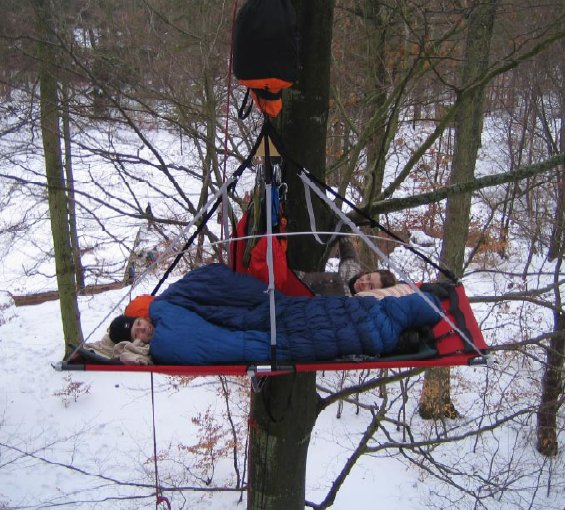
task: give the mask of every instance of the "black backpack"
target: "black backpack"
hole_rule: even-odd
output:
[[[238,13],[234,28],[233,57],[234,74],[241,84],[248,88],[254,101],[263,112],[272,117],[276,116],[282,108],[282,90],[291,86],[296,81],[298,69],[298,38],[295,12],[290,0],[248,0]],[[240,112],[244,109],[243,105]]]

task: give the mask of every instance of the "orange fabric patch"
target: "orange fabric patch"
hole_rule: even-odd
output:
[[[282,109],[282,99],[270,100],[263,99],[257,97],[255,93],[251,89],[251,95],[260,110],[267,115],[272,118],[276,117]]]
[[[142,295],[133,299],[127,306],[125,310],[124,315],[131,317],[143,317],[149,319],[149,307],[155,298],[155,296],[147,295]]]

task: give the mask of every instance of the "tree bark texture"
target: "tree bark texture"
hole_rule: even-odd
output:
[[[387,90],[391,88],[385,64],[387,56],[387,46],[391,37],[389,28],[396,25],[396,20],[391,19],[391,13],[383,3],[375,0],[365,0],[363,5],[367,30],[367,49],[370,65],[367,73],[368,77],[368,91],[372,99],[369,110],[369,115],[373,116],[380,112],[380,116],[373,121],[374,131],[370,134],[366,150],[367,154],[366,183],[363,198],[363,203],[371,203],[381,190],[385,172],[386,156],[392,139],[389,133],[397,131],[388,127],[388,121],[395,125],[398,113],[394,109],[394,114],[389,119],[389,109],[384,106],[387,100]]]
[[[561,165],[557,170],[556,181],[557,179],[557,204],[555,220],[550,241],[548,257],[551,260],[563,256],[565,245],[565,165]],[[561,124],[559,132],[558,147],[560,153],[565,155],[565,83],[561,82],[559,93],[559,100],[561,112]],[[561,62],[559,67],[561,73],[565,73],[565,63]],[[560,46],[565,52],[565,41],[562,41]]]
[[[328,116],[332,27],[334,0],[294,0],[299,34],[299,67],[298,80],[283,98],[283,110],[280,115],[277,124],[282,136],[284,144],[291,158],[303,166],[319,179],[325,180],[326,158],[326,133]],[[285,161],[286,180],[289,187],[287,203],[289,231],[310,231],[310,225],[305,206],[303,183],[298,179],[296,168],[291,162]],[[296,238],[289,238],[288,253],[289,263],[294,269],[308,271],[323,270],[321,257],[323,252],[312,236]],[[331,224],[335,223],[333,216],[328,216],[324,208],[315,197],[313,201],[319,230],[325,230]]]
[[[555,456],[558,452],[558,433],[557,420],[558,412],[563,403],[560,399],[563,393],[563,371],[565,356],[565,316],[561,314],[556,318],[556,330],[559,334],[551,338],[547,355],[545,372],[542,381],[542,392],[540,405],[537,414],[537,450],[545,456]]]
[[[366,165],[364,176],[363,204],[372,203],[381,192],[385,173],[386,159],[394,134],[397,130],[399,109],[389,103],[389,95],[394,88],[394,72],[386,68],[385,63],[391,52],[391,47],[398,49],[398,55],[403,41],[394,38],[401,18],[400,12],[390,8],[386,3],[375,0],[365,0],[362,6],[366,33],[366,48],[368,65],[366,70],[367,94],[371,98],[366,105],[369,130],[367,134],[365,147]],[[359,243],[359,257],[365,267],[380,267],[380,258],[371,251],[365,243]],[[367,234],[379,234],[382,232],[366,229]],[[372,217],[378,222],[378,215]]]
[[[305,496],[306,462],[311,431],[316,419],[317,399],[315,373],[268,377],[260,392],[252,396],[252,414],[250,430],[250,446],[251,450],[249,471],[248,510],[296,510],[304,508]]]
[[[484,86],[477,87],[463,98],[456,116],[456,130],[454,155],[449,184],[454,184],[473,180],[478,150],[480,146],[483,121]],[[497,4],[497,0],[478,1],[474,3],[469,16],[465,54],[462,72],[462,83],[464,88],[478,80],[486,73],[489,63],[490,47]],[[446,214],[440,258],[443,266],[449,269],[458,277],[462,276],[464,268],[464,258],[470,220],[471,192],[447,199]],[[429,369],[425,375],[419,410],[421,417],[428,419],[455,418],[458,414],[451,400],[450,391],[450,369],[445,367]]]
[[[456,117],[456,127],[453,163],[450,178],[450,184],[463,183],[474,179],[477,154],[480,146],[483,123],[483,109],[485,90],[484,86],[476,88],[463,99]],[[470,14],[464,63],[462,72],[463,86],[465,87],[482,77],[488,69],[490,49],[497,0],[477,1]],[[462,276],[464,265],[464,256],[469,226],[472,193],[466,193],[447,200],[447,204],[441,258],[442,262],[457,276]]]
[[[544,161],[506,172],[474,178],[465,182],[451,184],[434,191],[419,194],[414,196],[397,198],[391,198],[371,204],[362,211],[369,215],[388,213],[436,203],[446,198],[455,198],[463,194],[512,182],[516,182],[547,172],[552,171],[560,166],[565,165],[565,154],[558,154]],[[350,214],[351,218],[356,219],[355,214]]]
[[[559,335],[552,338],[547,352],[545,372],[542,381],[542,393],[537,415],[537,450],[545,456],[555,456],[558,452],[558,439],[557,416],[563,402],[564,387],[563,382],[563,372],[565,360],[565,316],[561,313],[556,313],[554,318],[555,330]],[[556,215],[548,256],[550,260],[557,259],[557,271],[559,275],[565,249],[565,164],[557,169],[556,175],[557,183],[557,199]],[[561,107],[561,125],[558,142],[560,153],[565,154],[565,84],[561,83],[560,103]],[[560,295],[556,293],[556,303],[558,309],[562,307]],[[565,65],[562,61],[560,65],[561,70],[565,72]],[[565,42],[561,42],[561,48],[565,49]]]
[[[85,279],[81,256],[77,225],[75,201],[74,179],[72,161],[72,146],[70,120],[68,84],[64,84],[62,88],[62,95],[63,99],[62,112],[63,137],[64,143],[64,162],[66,182],[68,187],[67,196],[67,200],[71,246],[74,258],[76,285],[77,289],[85,289]]]
[[[248,504],[248,510],[296,510],[304,508],[306,464],[310,435],[317,416],[316,373],[267,377],[261,393],[253,393],[251,397],[251,429]],[[294,0],[300,39],[299,62],[299,74],[297,82],[283,99],[283,109],[277,123],[284,144],[292,159],[303,165],[319,178],[324,181],[326,154],[326,128],[328,115],[330,54],[334,4],[332,0]],[[296,173],[296,168],[286,160],[286,178],[289,188],[287,211],[289,230],[309,230],[309,222],[305,205],[303,186]],[[288,260],[291,268],[309,271],[320,269],[323,248],[309,237],[289,238]],[[314,199],[318,218],[322,227],[324,209]]]
[[[77,298],[74,263],[69,224],[59,123],[58,100],[55,55],[52,33],[52,14],[49,0],[36,0],[35,5],[37,17],[38,38],[37,49],[40,65],[40,107],[41,125],[48,192],[48,199],[55,258],[55,264],[65,345],[65,356],[69,355],[73,348],[83,340]]]

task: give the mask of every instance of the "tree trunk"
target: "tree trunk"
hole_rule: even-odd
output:
[[[563,252],[565,243],[565,166],[561,165],[557,170],[556,174],[557,186],[557,205],[555,219],[553,226],[548,255],[548,259],[551,260],[563,256]],[[565,83],[561,83],[559,98],[561,112],[561,125],[559,133],[558,145],[560,153],[565,153]],[[565,63],[561,62],[560,67],[561,77],[565,71]],[[565,41],[562,41],[561,48],[565,51]]]
[[[546,367],[542,382],[542,393],[537,415],[537,450],[545,456],[555,456],[558,452],[558,441],[557,416],[563,401],[563,371],[565,360],[565,315],[556,313],[554,319],[554,332],[558,334],[551,339],[546,359]],[[561,165],[557,170],[557,205],[555,221],[550,243],[548,256],[550,260],[556,259],[555,275],[561,275],[561,266],[564,254],[565,234],[565,168]],[[561,153],[565,152],[565,86],[561,84],[560,102],[561,106],[561,126],[558,143]],[[556,298],[556,309],[562,309],[561,296],[557,285]],[[565,71],[565,65],[561,63],[560,69]],[[565,48],[565,42],[560,47]]]
[[[456,119],[456,129],[454,157],[450,179],[450,185],[473,180],[478,149],[480,145],[483,122],[484,87],[477,87],[463,97]],[[487,71],[497,0],[479,1],[474,3],[469,17],[462,80],[463,86],[469,86]],[[471,192],[448,199],[440,259],[444,267],[450,268],[457,277],[462,277],[464,266],[464,256],[470,222]],[[428,370],[425,375],[424,384],[420,400],[420,415],[426,419],[452,418],[457,416],[457,412],[451,400],[450,391],[450,368],[441,367]]]
[[[77,289],[85,289],[85,284],[84,269],[82,264],[76,218],[76,208],[72,159],[71,136],[68,86],[65,84],[62,89],[63,97],[63,103],[62,107],[63,117],[63,135],[65,151],[65,175],[68,188],[67,193],[67,205],[68,209],[71,247],[73,253],[75,268],[76,285]]]
[[[310,434],[317,416],[316,373],[277,376],[268,378],[261,392],[252,394],[252,398],[248,510],[292,510],[303,509],[305,504],[305,473]],[[333,0],[294,0],[300,37],[300,68],[297,82],[284,99],[284,106],[278,126],[284,143],[292,158],[301,163],[318,177],[324,180],[326,128],[328,113],[330,54],[333,14]],[[295,168],[287,164],[286,175],[289,192],[287,211],[290,230],[307,230],[309,226],[301,181],[297,177]],[[295,269],[310,271],[320,269],[323,248],[309,238],[289,238],[289,264]]]
[[[210,183],[215,173],[219,183],[222,180],[218,172],[217,157],[215,144],[217,128],[216,102],[210,76],[209,66],[205,63],[204,70],[203,92],[204,112],[206,126],[205,153],[200,155],[203,169],[203,177],[202,186],[197,209],[201,209],[208,200],[209,194]],[[202,233],[198,236],[195,260],[197,264],[201,264],[204,256],[204,247],[205,235]],[[219,246],[218,253],[220,262],[223,262],[223,246]],[[221,215],[225,212],[222,210]]]
[[[385,48],[387,33],[386,28],[387,24],[383,18],[382,12],[384,8],[381,2],[374,0],[366,0],[363,5],[367,30],[367,52],[370,65],[368,69],[368,93],[373,100],[368,112],[370,116],[380,111],[380,119],[376,120],[374,124],[375,128],[368,141],[366,149],[367,159],[367,167],[365,171],[365,187],[363,195],[363,203],[371,203],[381,190],[384,176],[385,158],[388,148],[385,143],[388,108],[383,108],[387,98],[386,92],[388,83],[385,84],[386,71],[384,64],[386,56]]]
[[[55,258],[55,264],[65,345],[65,358],[83,339],[80,323],[80,315],[78,310],[74,263],[69,226],[64,174],[60,137],[55,56],[52,32],[52,15],[49,0],[36,0],[35,5],[37,17],[38,37],[37,49],[40,65],[40,95],[41,127],[43,142],[48,193],[48,199]]]
[[[326,156],[326,132],[328,116],[329,92],[330,49],[333,17],[333,0],[294,0],[300,37],[299,54],[299,74],[297,82],[284,97],[284,106],[277,123],[281,133],[285,146],[291,157],[320,179],[325,180]],[[311,229],[305,206],[303,185],[297,176],[296,168],[288,160],[285,164],[286,181],[289,187],[287,203],[289,231],[307,231]],[[288,251],[289,264],[292,268],[308,271],[322,270],[321,247],[311,236],[289,238]],[[320,206],[319,201],[313,199],[319,229],[324,230],[330,223],[334,223],[333,218],[324,217],[325,209]]]
[[[306,463],[310,434],[316,419],[317,396],[315,385],[315,373],[268,377],[259,394],[253,394],[250,445],[251,449],[249,473],[248,510],[296,510],[304,508]]]
[[[363,6],[367,36],[367,50],[369,67],[367,71],[368,83],[368,95],[371,99],[368,105],[368,113],[372,124],[373,130],[369,137],[366,148],[367,165],[365,172],[365,184],[363,196],[363,204],[372,203],[382,190],[382,185],[385,173],[386,157],[394,134],[397,130],[399,107],[387,107],[389,91],[394,89],[394,69],[387,68],[386,64],[391,54],[390,47],[394,47],[397,58],[402,52],[400,39],[393,43],[393,35],[399,28],[402,15],[389,7],[386,3],[375,0],[365,0]]]
[[[555,326],[554,331],[556,335],[550,341],[546,362],[546,369],[542,381],[542,391],[541,400],[537,414],[537,450],[545,456],[555,456],[558,452],[558,437],[557,418],[558,412],[563,402],[559,400],[563,392],[563,371],[565,356],[565,316],[559,313],[555,319]]]

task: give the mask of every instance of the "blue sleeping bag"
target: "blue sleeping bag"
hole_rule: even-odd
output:
[[[150,345],[151,356],[157,364],[209,364],[270,361],[270,324],[269,301],[266,284],[250,276],[232,272],[228,267],[220,264],[211,264],[192,271],[171,286],[153,301],[150,307],[150,316],[155,326],[155,333]],[[353,355],[378,356],[394,350],[401,332],[407,329],[435,325],[440,317],[419,294],[400,297],[388,297],[381,300],[371,297],[289,297],[276,291],[277,361],[329,361]],[[428,295],[430,299],[440,306],[435,297]]]

